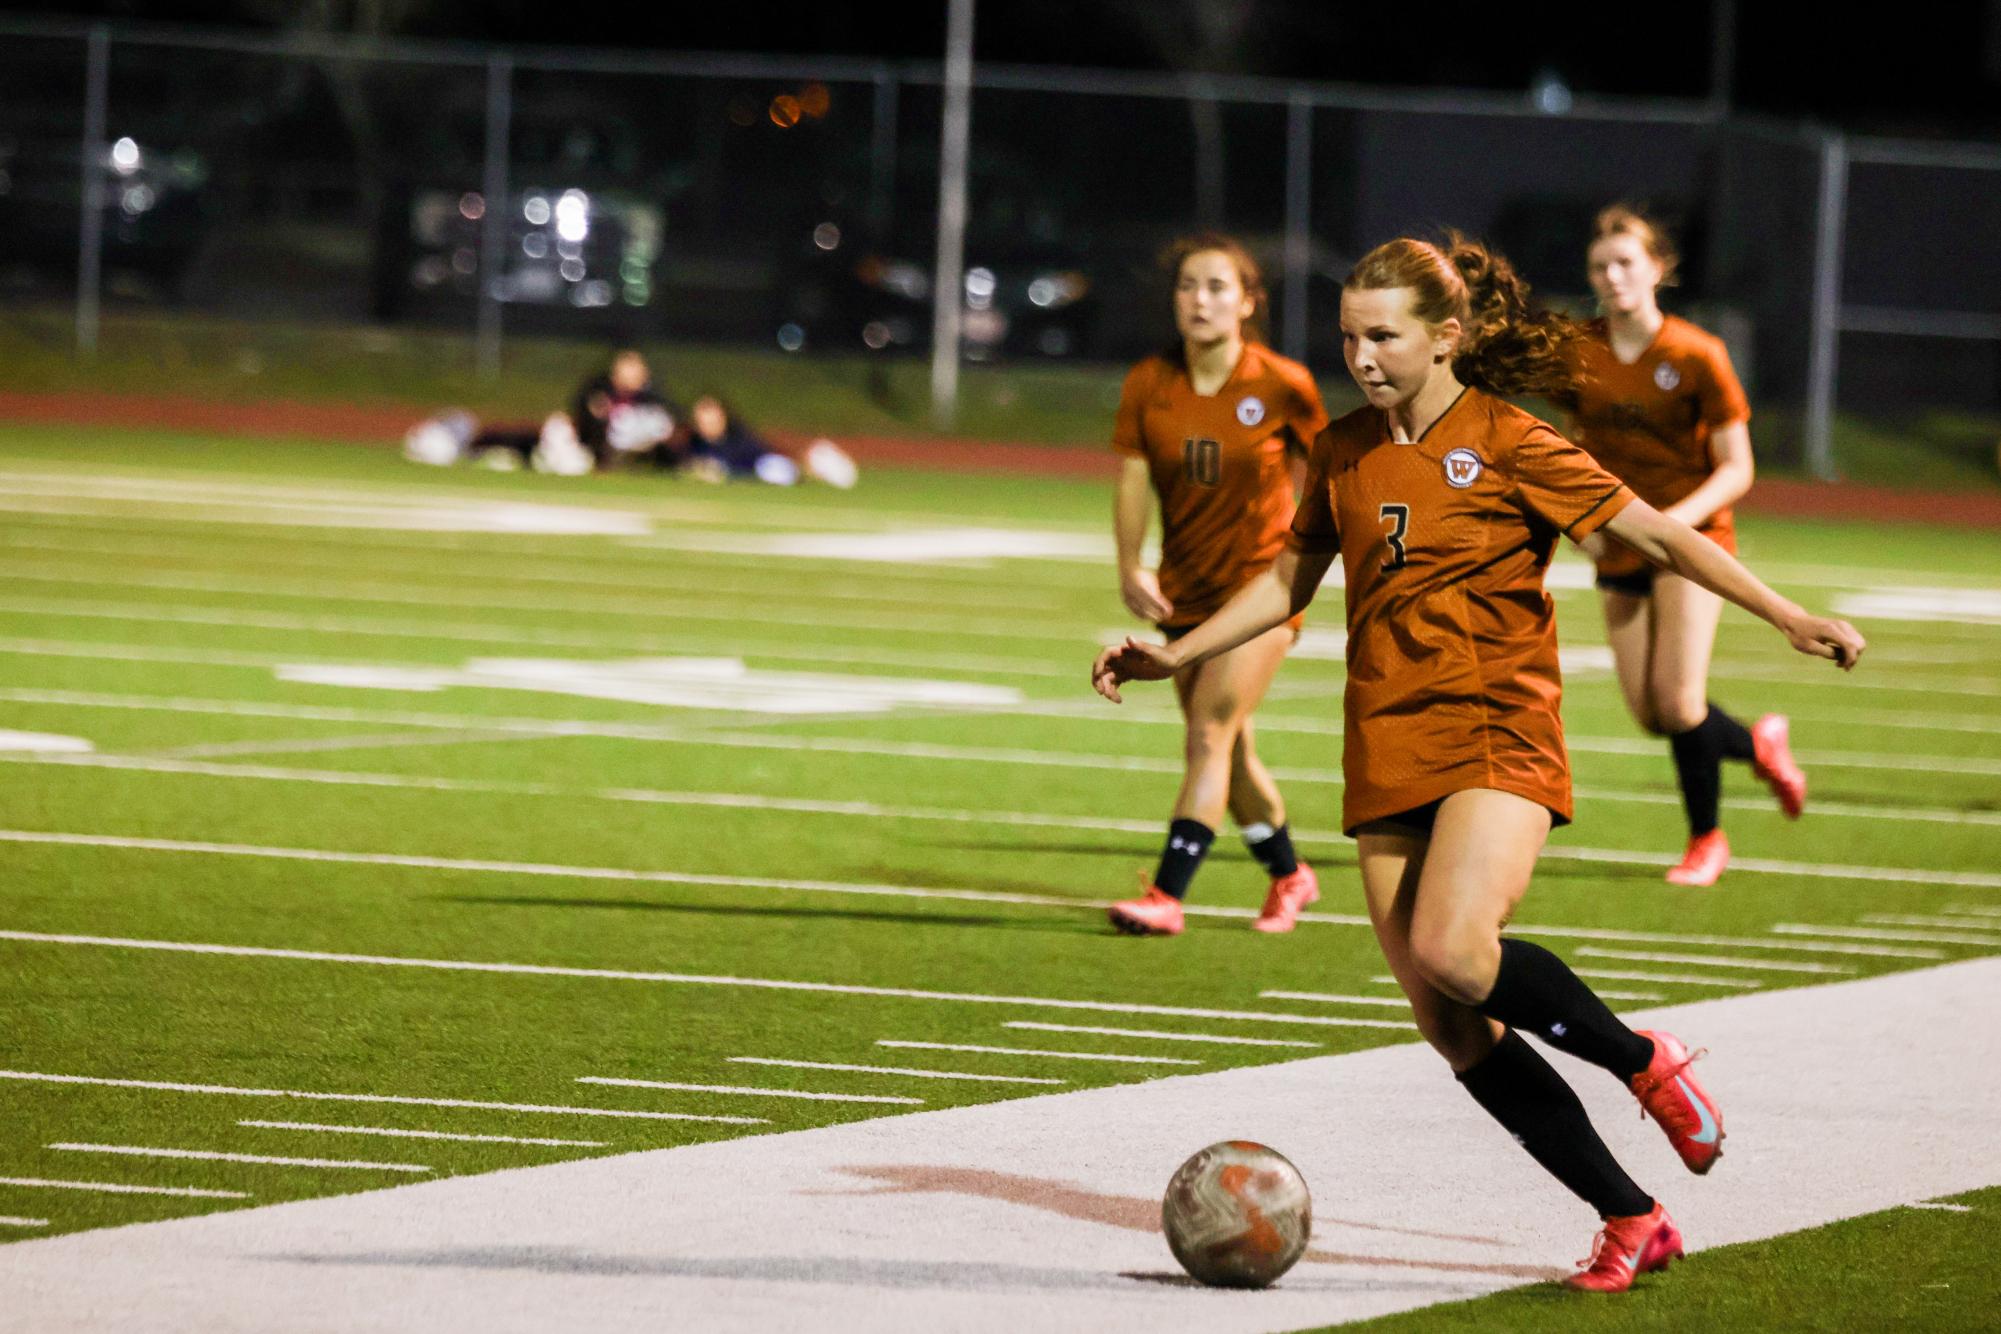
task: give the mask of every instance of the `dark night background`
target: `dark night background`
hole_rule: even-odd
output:
[[[1302,79],[1413,86],[1522,89],[1542,70],[1553,70],[1577,91],[1703,98],[1710,91],[1712,26],[1719,0],[1629,5],[1568,3],[1383,5],[1306,0],[980,0],[975,57],[988,61],[1148,70],[1200,70]],[[8,1],[0,11],[276,30],[353,32],[538,44],[937,59],[943,43],[944,0],[902,4],[807,3],[801,0],[644,6],[552,4],[545,0],[205,0],[19,4]],[[1740,1],[1728,6],[1737,40],[1730,98],[1740,107],[1878,133],[2001,138],[2001,0],[1954,0],[1842,11],[1837,5]]]

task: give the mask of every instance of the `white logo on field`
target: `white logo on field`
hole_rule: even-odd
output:
[[[1467,489],[1479,478],[1484,466],[1482,460],[1473,450],[1461,447],[1453,449],[1446,453],[1443,459],[1445,479],[1449,485],[1456,489]]]
[[[1265,417],[1265,406],[1257,396],[1246,396],[1236,405],[1236,416],[1241,424],[1248,427],[1258,425]]]
[[[460,668],[328,665],[291,665],[276,669],[280,680],[319,685],[429,692],[455,687],[520,690],[659,706],[769,714],[880,714],[904,707],[1007,708],[1023,702],[1018,689],[973,683],[826,673],[776,672],[750,669],[738,658],[654,658],[609,660],[473,659]],[[468,716],[468,727],[477,727],[477,716]]]
[[[1656,365],[1652,375],[1653,382],[1663,391],[1671,391],[1677,388],[1681,382],[1681,378],[1674,366],[1665,361]]]

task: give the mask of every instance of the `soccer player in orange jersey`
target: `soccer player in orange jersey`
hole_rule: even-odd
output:
[[[1337,554],[1346,573],[1349,674],[1345,697],[1343,828],[1356,838],[1365,898],[1380,945],[1420,1028],[1476,1102],[1604,1220],[1598,1243],[1571,1287],[1617,1292],[1681,1254],[1681,1235],[1662,1207],[1612,1157],[1573,1091],[1516,1029],[1615,1074],[1638,1098],[1690,1171],[1705,1173],[1719,1157],[1724,1128],[1715,1104],[1690,1073],[1688,1049],[1673,1035],[1630,1030],[1552,951],[1500,932],[1520,902],[1549,831],[1572,815],[1553,609],[1542,583],[1556,540],[1607,532],[1653,563],[1735,603],[1777,627],[1795,649],[1852,668],[1866,645],[1849,624],[1810,615],[1760,582],[1722,547],[1644,501],[1554,430],[1499,396],[1559,392],[1570,384],[1579,325],[1527,305],[1526,288],[1501,256],[1455,236],[1442,246],[1405,238],[1366,254],[1346,280],[1340,309],[1345,360],[1368,402],[1317,437],[1287,551],[1206,622],[1165,647],[1130,639],[1098,656],[1092,681],[1111,700],[1124,680],[1166,678],[1268,632],[1305,608]]]
[[[1154,622],[1171,641],[1199,623],[1272,563],[1284,548],[1294,509],[1295,460],[1328,420],[1311,373],[1257,341],[1266,296],[1258,266],[1241,245],[1226,236],[1205,233],[1176,242],[1164,260],[1173,275],[1178,345],[1135,366],[1125,380],[1112,443],[1123,457],[1115,502],[1114,527],[1122,601],[1135,616]],[[1183,927],[1182,901],[1227,809],[1271,881],[1256,930],[1288,932],[1301,909],[1318,897],[1317,879],[1293,850],[1283,802],[1273,778],[1256,755],[1251,717],[1298,633],[1296,618],[1174,675],[1176,692],[1185,720],[1185,770],[1162,855],[1140,897],[1111,905],[1111,922],[1133,934],[1177,934]],[[1158,573],[1144,568],[1140,552],[1156,496],[1162,519],[1162,554]]]
[[[1663,229],[1633,208],[1616,204],[1600,212],[1588,254],[1589,277],[1603,313],[1577,348],[1571,427],[1574,439],[1643,500],[1692,527],[1728,552],[1737,551],[1732,507],[1754,479],[1748,404],[1721,340],[1659,308],[1657,290],[1674,282],[1678,255]],[[1665,874],[1674,885],[1708,886],[1716,882],[1729,860],[1729,844],[1718,824],[1723,760],[1745,761],[1770,786],[1787,816],[1797,818],[1803,806],[1807,779],[1789,751],[1787,718],[1768,713],[1748,728],[1708,699],[1707,675],[1723,600],[1688,577],[1655,568],[1625,546],[1597,537],[1584,544],[1595,558],[1607,631],[1627,708],[1644,730],[1669,739],[1691,834],[1682,860]]]

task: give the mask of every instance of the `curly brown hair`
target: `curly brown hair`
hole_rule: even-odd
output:
[[[1215,231],[1203,231],[1179,236],[1161,251],[1158,262],[1171,287],[1178,282],[1181,269],[1187,260],[1197,254],[1212,252],[1221,253],[1231,261],[1237,272],[1244,294],[1253,301],[1253,313],[1243,324],[1243,336],[1248,342],[1265,343],[1269,298],[1261,266],[1242,243],[1230,235]]]
[[[1411,312],[1431,329],[1457,318],[1463,331],[1451,368],[1461,382],[1497,395],[1570,393],[1576,387],[1575,352],[1588,333],[1580,322],[1529,302],[1529,287],[1503,255],[1453,230],[1439,244],[1406,236],[1376,247],[1357,263],[1344,282],[1344,290],[1412,290]]]

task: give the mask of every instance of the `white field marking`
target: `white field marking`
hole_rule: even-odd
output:
[[[404,854],[358,853],[37,831],[0,830],[0,842],[119,848],[128,850],[231,856],[599,880],[781,890],[993,903],[1099,912],[1111,901],[996,891],[703,874],[444,858]],[[1518,934],[1628,942],[1860,954],[1887,957],[1930,959],[1943,957],[1936,951],[1813,941],[1776,942],[1768,939],[1663,934],[1612,929],[1514,923],[1510,929]],[[1183,908],[1188,915],[1244,920],[1256,917],[1256,909],[1191,903]],[[1337,926],[1370,926],[1366,915],[1302,912],[1298,921]]]
[[[1680,964],[1761,971],[1769,970],[1824,975],[1853,975],[1857,970],[1851,967],[1821,963],[1673,953],[1640,952],[1608,949],[1586,945],[1575,949],[1578,956],[1629,962]]]
[[[47,1148],[57,1151],[153,1158],[180,1159],[327,1169],[375,1170],[414,1174],[429,1173],[432,1169],[426,1165],[372,1161],[269,1156],[227,1152],[141,1146],[62,1142],[48,1144]]]
[[[1593,988],[1595,994],[1602,999],[1625,1001],[1658,1001],[1664,998],[1662,993],[1627,991]],[[1372,983],[1400,989],[1400,985],[1394,977],[1386,975],[1378,975],[1368,979]]]
[[[285,682],[428,693],[454,688],[521,691],[664,707],[772,714],[880,714],[906,707],[1000,709],[1023,702],[1020,689],[974,683],[828,673],[775,672],[749,669],[741,658],[665,657],[603,660],[475,658],[458,667],[284,665],[277,669],[278,679]]]
[[[247,1199],[253,1198],[248,1192],[194,1188],[143,1186],[115,1183],[8,1177],[0,1177],[0,1186],[61,1189],[103,1193],[161,1195],[181,1197],[225,1199]]]
[[[27,1228],[45,1227],[49,1225],[49,1220],[17,1216],[0,1216],[0,1226],[7,1226]]]
[[[1259,999],[1273,999],[1407,1008],[1407,1000],[1400,998],[1387,998],[1282,990],[1260,990]]]
[[[273,738],[172,747],[154,753],[169,760],[210,760],[244,756],[318,754],[363,750],[440,747],[462,744],[527,741],[532,739],[512,730],[464,729],[454,731],[434,730],[395,733],[283,739]]]
[[[1747,858],[1731,860],[1732,871],[1829,879],[1990,888],[2001,888],[2001,873],[1969,872],[1797,862],[1768,859]],[[1674,865],[1679,858],[1669,853],[1653,854],[1622,850],[1551,846],[1541,854],[1544,859],[1665,867]]]
[[[1833,601],[1834,614],[1849,617],[1931,622],[1948,621],[1985,625],[2001,625],[2001,591],[1992,590],[1904,587],[1871,589],[1865,592],[1841,595]]]
[[[774,1067],[879,1074],[954,1081],[1046,1085],[1062,1085],[1069,1082],[1058,1078],[996,1075],[908,1068],[742,1056],[730,1057],[731,1062]]]
[[[802,1091],[609,1077],[579,1076],[575,1082],[585,1084],[686,1092],[699,1092],[729,1095],[847,1103],[914,1105],[922,1105],[924,1100],[920,1098],[888,1095],[847,1095]]]
[[[637,636],[613,638],[524,627],[234,611],[203,606],[82,603],[60,600],[16,600],[0,603],[0,614],[297,631],[307,633],[375,636],[421,640],[629,652],[701,652],[703,642],[721,644],[682,636]],[[989,676],[1038,676],[1078,679],[1080,669],[1077,665],[979,655],[937,655],[878,649],[859,650],[816,645],[808,652],[746,650],[740,641],[731,639],[726,650],[751,658],[974,672]]]
[[[1917,677],[1900,672],[1891,680],[1842,673],[1838,677],[1819,673],[1809,676],[1800,674],[1804,669],[1789,665],[1774,666],[1720,659],[1713,666],[1711,675],[1722,679],[1781,683],[1793,688],[1819,687],[1838,688],[1844,692],[1864,690],[1932,695],[1954,695],[1990,700],[2001,694],[2001,678],[1972,678],[1953,676]]]
[[[1895,941],[2001,948],[2001,935],[1976,935],[1959,932],[1905,929],[1891,930],[1863,927],[1827,927],[1783,922],[1770,928],[1775,933],[1791,935],[1822,935],[1870,940]]]
[[[173,941],[37,933],[3,930],[0,939],[34,943],[234,957],[275,959],[371,967],[396,967],[455,972],[588,978],[617,981],[782,991],[1172,1017],[1203,1018],[1259,1023],[1408,1030],[1414,1026],[1396,1022],[1309,1015],[1047,997],[986,994],[721,975],[709,975],[342,953]],[[284,1095],[340,1097],[364,1101],[412,1101],[354,1095]],[[737,1118],[676,1115],[673,1119],[733,1121]],[[498,1106],[503,1104],[454,1103],[414,1100],[426,1105]],[[647,1084],[651,1087],[701,1089],[707,1086]],[[769,1090],[726,1090],[780,1096]]]
[[[1040,1058],[1118,1063],[1194,1066],[1205,1064],[1199,1059],[1108,1053],[1066,1052],[1056,1050],[905,1040],[878,1039],[876,1045],[896,1049],[929,1050],[966,1053],[1026,1056]]]
[[[45,754],[78,754],[91,752],[94,748],[91,742],[83,738],[63,735],[0,729],[0,751]]]
[[[1916,1209],[1952,1212],[1957,1213],[1968,1213],[1973,1211],[1972,1206],[1940,1201],[1924,1201],[1910,1204],[1905,1207]]]
[[[149,521],[168,517],[183,522],[248,524],[276,527],[309,527],[589,537],[639,537],[653,532],[653,522],[641,513],[515,502],[430,499],[417,503],[365,503],[324,500],[238,499],[218,495],[198,496],[103,495],[52,501],[0,490],[0,511],[94,517],[118,517],[139,507]],[[180,506],[180,513],[167,517],[155,512],[158,505]]]
[[[873,532],[811,533],[730,532],[714,533],[657,532],[638,544],[647,548],[746,555],[784,561],[815,560],[913,565],[1018,560],[1110,563],[1115,553],[1108,533],[991,527],[935,527]]]
[[[1009,641],[1042,640],[1082,646],[1087,642],[1081,632],[1028,629],[1018,619],[1002,625],[991,614],[975,617],[833,615],[766,611],[735,600],[719,607],[715,596],[672,605],[655,594],[596,600],[581,594],[566,597],[536,598],[472,588],[430,594],[390,591],[401,584],[351,584],[305,588],[279,581],[201,579],[155,574],[125,574],[115,578],[56,573],[26,574],[11,570],[5,577],[11,582],[109,588],[153,588],[218,596],[265,597],[325,603],[358,603],[396,607],[467,608],[626,618],[666,622],[713,621],[735,626],[758,625],[786,628],[931,633]]]
[[[1325,1044],[1304,1041],[1209,1034],[1076,1025],[1027,1021],[1007,1021],[1002,1026],[1009,1029],[1190,1042],[1271,1047],[1318,1049]]]
[[[0,1070],[0,1079],[33,1082],[141,1089],[155,1091],[234,1096],[509,1111],[526,1113],[754,1125],[768,1124],[765,1118],[649,1111],[561,1105],[549,1105],[395,1095],[271,1089],[7,1070]]]
[[[1674,974],[1644,971],[1585,968],[1572,969],[1580,976],[1613,980],[1748,989],[1757,989],[1764,984],[1754,980],[1709,976]]]
[[[258,1120],[238,1120],[237,1125],[241,1127],[290,1130],[298,1131],[459,1142],[498,1143],[554,1147],[581,1147],[594,1148],[609,1147],[607,1142],[574,1139],[446,1132],[395,1128]]]
[[[1948,929],[1980,931],[2001,931],[2001,923],[1980,915],[1932,916],[1887,914],[1867,914],[1861,920],[1870,925],[1933,927]]]
[[[1956,913],[1985,917],[2001,918],[2001,906],[1993,905],[1953,905],[1949,910]]]

